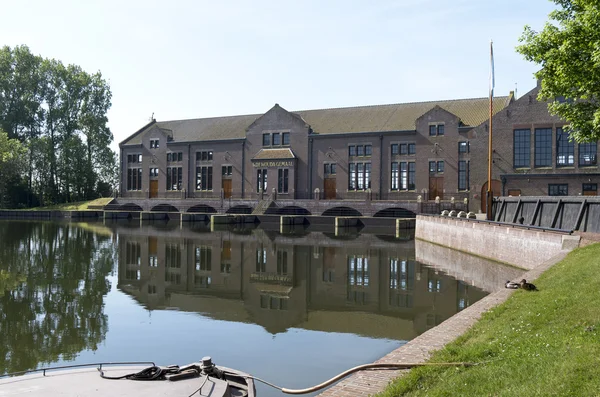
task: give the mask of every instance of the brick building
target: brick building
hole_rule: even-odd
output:
[[[562,196],[597,195],[600,176],[597,159],[598,142],[578,144],[569,140],[569,135],[562,130],[565,122],[547,113],[547,104],[536,100],[540,86],[533,89],[495,114],[492,120],[493,145],[492,188],[495,196]],[[487,189],[488,125],[487,121],[471,131],[471,195],[473,199],[470,209],[477,212],[480,208],[485,213],[485,193]]]
[[[277,104],[263,114],[170,121],[152,121],[121,143],[121,197],[132,202],[151,199],[160,202],[177,199],[192,203],[210,199],[249,200],[272,199],[294,201],[301,207],[301,200],[374,200],[389,201],[401,206],[402,201],[429,200],[469,199],[470,211],[485,210],[481,192],[487,188],[487,150],[489,106],[488,98],[468,99],[289,112]],[[545,103],[536,101],[537,87],[517,100],[512,95],[494,98],[494,126],[493,187],[495,195],[591,194],[597,192],[598,167],[596,163],[597,143],[577,145],[570,142],[560,127],[565,124],[548,114]]]

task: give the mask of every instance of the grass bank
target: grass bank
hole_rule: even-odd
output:
[[[94,200],[81,202],[66,203],[49,206],[41,207],[37,207],[29,209],[34,211],[45,210],[75,211],[83,210],[87,210],[89,206],[103,206],[108,204],[113,198],[99,198]]]
[[[600,243],[574,250],[563,260],[545,272],[535,283],[540,292],[530,292],[518,290],[504,303],[483,315],[481,320],[464,335],[433,355],[431,362],[477,362],[483,364],[472,367],[450,368],[417,368],[392,383],[379,397],[404,396],[503,396],[526,395],[553,396],[599,396],[600,390]]]

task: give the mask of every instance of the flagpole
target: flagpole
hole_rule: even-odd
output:
[[[489,123],[488,146],[488,171],[486,204],[487,212],[486,220],[493,220],[492,211],[493,200],[492,181],[492,159],[493,153],[492,146],[493,136],[492,131],[493,101],[494,77],[493,43],[494,42],[490,41],[490,59],[491,63],[490,78],[489,105]]]

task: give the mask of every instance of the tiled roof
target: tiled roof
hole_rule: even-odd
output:
[[[314,134],[374,132],[414,130],[416,119],[437,105],[459,117],[463,124],[469,126],[477,126],[486,120],[489,116],[489,98],[483,98],[467,99],[422,102],[354,107],[297,111],[292,112],[300,117],[311,126]],[[246,129],[262,114],[246,115],[156,122],[157,126],[172,133],[174,142],[221,140],[245,138]],[[494,97],[494,114],[508,105],[512,96]],[[135,134],[121,144],[141,144],[141,134]]]
[[[281,159],[292,159],[296,158],[291,149],[287,148],[283,148],[281,149],[262,149],[251,159],[254,160]]]

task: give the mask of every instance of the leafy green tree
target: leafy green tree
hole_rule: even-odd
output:
[[[596,0],[553,0],[560,7],[549,14],[549,19],[542,31],[537,32],[527,25],[520,40],[523,44],[517,47],[517,51],[524,55],[526,59],[541,65],[541,69],[535,74],[541,83],[538,99],[549,102],[549,111],[570,123],[569,128],[574,139],[579,142],[590,142],[600,139],[600,3]]]
[[[8,134],[1,130],[0,131],[0,208],[7,208],[7,182],[16,180],[18,181],[24,168],[24,159],[26,151],[22,144],[16,139],[9,139]]]

